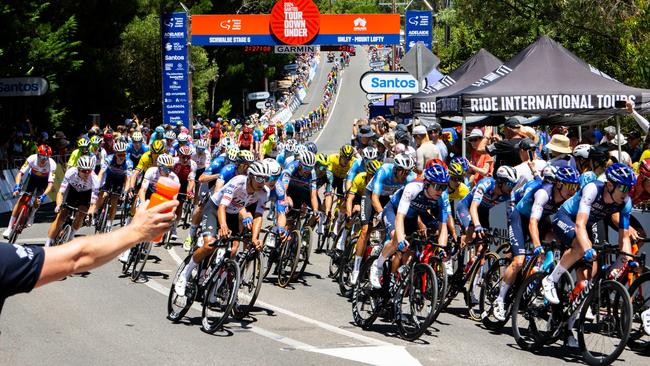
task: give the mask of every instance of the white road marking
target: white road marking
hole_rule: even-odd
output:
[[[46,237],[39,237],[35,238],[26,238],[18,239],[17,238],[16,243],[31,243],[33,242],[40,243],[44,244],[45,242],[48,238]]]
[[[317,349],[310,351],[319,353],[373,365],[386,366],[400,365],[401,366],[416,366],[422,364],[408,352],[404,346],[395,346],[391,345],[389,346],[355,347],[350,347],[327,349]]]
[[[177,255],[173,247],[167,250],[170,255],[174,261],[178,264],[179,264],[184,260]]]
[[[317,143],[320,138],[328,125],[336,107],[340,93],[341,88],[344,81],[344,79],[342,75],[340,78],[340,82],[338,86],[337,93],[333,104],[332,105],[333,107],[325,123],[318,136],[314,139],[313,143]],[[343,75],[343,72],[340,74]]]

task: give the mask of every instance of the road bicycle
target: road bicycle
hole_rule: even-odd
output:
[[[130,249],[129,254],[127,261],[123,264],[122,269],[122,273],[130,276],[132,282],[137,282],[141,276],[143,272],[144,267],[150,255],[151,250],[153,246],[153,242],[141,242],[136,245]]]
[[[237,300],[233,308],[232,312],[234,319],[242,319],[247,316],[252,309],[259,294],[262,283],[262,262],[260,252],[251,244],[249,248],[237,254],[236,261],[240,270],[241,278],[237,295]],[[250,233],[244,236],[244,240],[239,244],[248,243],[252,243]]]
[[[97,208],[97,218],[95,222],[95,233],[104,233],[109,232],[113,229],[108,223],[109,218],[112,204],[112,198],[116,196],[120,199],[122,198],[122,192],[117,192],[111,189],[112,190],[100,190],[100,194],[105,193],[105,198],[102,204],[102,206]],[[120,203],[119,202],[115,204],[119,207]]]
[[[73,223],[75,220],[76,214],[80,211],[78,208],[65,204],[62,206],[62,210],[66,210],[67,214],[64,221],[53,242],[52,241],[52,246],[55,246],[63,244],[71,240],[71,233],[73,229]],[[86,212],[81,211],[82,213],[86,214]]]
[[[9,243],[15,243],[18,237],[27,226],[30,218],[33,213],[36,190],[35,190],[31,192],[21,192],[18,202],[19,207],[18,212],[14,226],[8,239]]]

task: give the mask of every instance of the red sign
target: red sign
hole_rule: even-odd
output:
[[[271,13],[270,25],[271,31],[276,38],[285,44],[296,45],[304,44],[310,41],[319,33],[320,27],[320,13],[317,6],[310,0],[280,0],[274,6]]]

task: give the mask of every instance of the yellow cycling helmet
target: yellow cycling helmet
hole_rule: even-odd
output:
[[[164,152],[165,148],[164,144],[162,140],[156,140],[152,143],[151,148],[152,155],[153,154],[160,154]]]
[[[340,151],[340,155],[349,159],[350,159],[353,157],[354,153],[354,148],[351,146],[349,145],[345,145],[341,147]]]
[[[381,167],[382,163],[378,160],[371,160],[366,162],[365,166],[365,170],[368,176],[369,175],[374,175],[379,168]]]
[[[326,155],[322,153],[318,153],[317,155],[316,153],[316,163],[322,166],[327,166],[328,164]]]

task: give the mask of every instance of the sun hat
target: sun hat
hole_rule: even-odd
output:
[[[554,152],[566,154],[571,154],[572,150],[570,146],[570,140],[567,136],[559,134],[554,134],[556,135],[552,135],[551,142],[547,143],[545,147]]]

